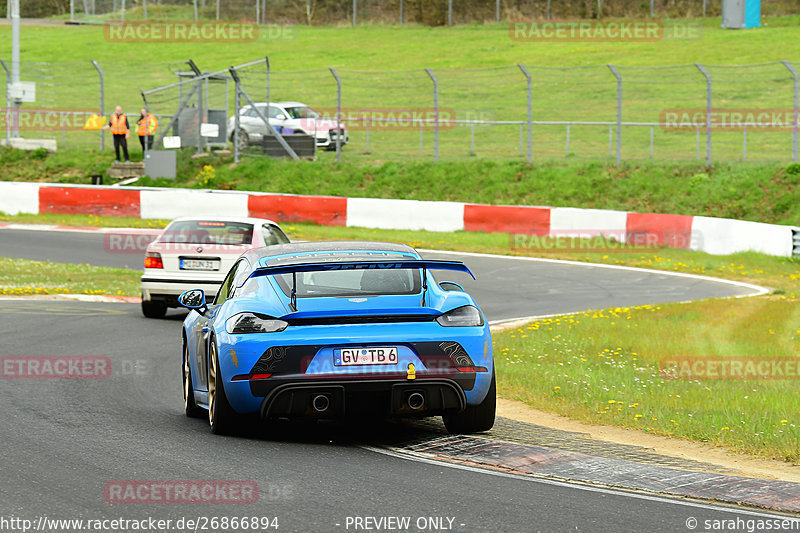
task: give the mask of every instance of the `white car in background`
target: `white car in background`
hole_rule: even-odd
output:
[[[146,249],[144,261],[144,272],[141,278],[142,312],[147,318],[162,318],[169,307],[178,307],[177,297],[184,291],[195,288],[202,288],[210,299],[214,297],[226,275],[237,258],[247,250],[291,242],[283,230],[272,220],[253,218],[222,218],[210,217],[204,218],[184,217],[173,220]]]
[[[316,147],[335,151],[337,130],[335,117],[325,117],[305,104],[298,102],[270,102],[269,107],[266,102],[254,104],[264,116],[269,118],[269,123],[280,132],[285,133],[307,134],[315,137]],[[252,106],[248,105],[241,108],[239,112],[240,131],[239,140],[239,148],[245,148],[252,144],[258,144],[267,133],[266,125]],[[349,135],[344,124],[340,123],[342,135],[340,145],[344,147],[349,141]],[[230,134],[230,141],[234,143],[234,135],[235,117],[229,117],[228,130]]]

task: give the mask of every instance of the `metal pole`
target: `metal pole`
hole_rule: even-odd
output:
[[[793,161],[798,161],[798,129],[800,126],[798,123],[800,116],[800,81],[797,70],[788,61],[784,60],[780,62],[789,70],[793,77],[793,107],[794,113],[792,127],[792,153]]]
[[[706,17],[706,14],[707,0],[703,0],[702,7],[702,13],[703,17]]]
[[[533,120],[532,113],[532,78],[527,69],[524,65],[518,63],[518,66],[526,78],[527,92],[527,135],[528,139],[527,159],[528,163],[532,163],[532,124]]]
[[[399,16],[400,20],[399,19],[399,24],[402,25],[404,24],[404,0],[400,0],[400,12]]]
[[[197,149],[196,153],[199,154],[203,152],[204,138],[202,135],[202,127],[204,120],[204,93],[203,80],[197,80],[197,84],[199,92],[197,101],[198,105],[198,119],[197,132],[198,134]]]
[[[608,67],[617,80],[617,103],[616,146],[616,165],[619,166],[621,161],[621,138],[622,116],[622,78],[617,69],[612,65],[608,63]]]
[[[70,22],[74,22],[74,0],[70,0]]]
[[[267,70],[266,75],[266,99],[268,114],[269,114],[270,97],[271,85],[271,67],[269,57],[265,55],[266,67]]]
[[[547,19],[550,20],[551,18],[551,4],[552,0],[548,0],[547,3]]]
[[[16,86],[20,80],[20,27],[19,4],[19,0],[11,0],[12,43],[11,87]],[[12,137],[19,137],[19,120],[14,118],[12,128]],[[12,98],[12,107],[14,111],[14,117],[18,117],[18,109],[21,103],[17,98]]]
[[[353,0],[353,20],[352,25],[355,26],[357,25],[357,12],[358,8],[357,4],[357,0]]]
[[[438,94],[438,81],[431,69],[427,68],[425,70],[429,76],[433,83],[434,95],[434,160],[438,162],[439,158],[439,117]]]
[[[147,9],[147,4],[146,0],[142,0],[143,11],[143,15],[145,20],[148,20]]]
[[[193,0],[194,16],[194,21],[197,22],[198,20],[198,11],[197,0]]]
[[[496,10],[495,8],[496,14],[496,23],[499,24],[500,24],[500,0],[496,0]]]
[[[706,118],[706,164],[710,165],[712,161],[712,123],[711,125],[712,117],[712,78],[706,69],[700,64],[696,62],[696,66],[704,76],[706,78],[707,86]]]
[[[239,111],[241,104],[241,99],[238,79],[235,83],[234,110],[234,134],[233,138],[234,150],[234,163],[238,165],[240,156],[239,149],[240,122]]]
[[[470,152],[471,154],[475,154],[474,140],[474,130],[475,124],[473,121],[470,125],[471,127],[470,148]]]
[[[220,0],[216,0],[216,20],[220,20]]]
[[[746,122],[743,126],[743,161],[747,161],[747,125]]]
[[[452,0],[448,0],[448,26],[452,26]]]
[[[11,121],[9,117],[10,109],[10,73],[7,65],[4,60],[0,60],[0,63],[5,71],[6,77],[6,146],[10,146],[11,128]]]
[[[651,18],[654,18],[654,1],[656,0],[650,0],[650,14]]]
[[[567,124],[566,133],[566,154],[564,155],[568,156],[569,154],[570,140],[570,124]]]
[[[337,87],[337,101],[336,124],[336,159],[338,163],[341,158],[341,82],[340,78],[333,67],[329,69],[336,81]]]
[[[123,23],[125,20],[125,0],[122,0],[121,7],[121,19]]]
[[[99,99],[100,113],[105,119],[104,108],[104,74],[99,64],[96,60],[91,60],[92,63],[96,69],[99,75]],[[100,130],[100,150],[103,151],[105,147],[105,130]]]

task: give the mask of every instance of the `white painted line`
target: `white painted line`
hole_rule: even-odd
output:
[[[719,512],[727,512],[771,519],[785,519],[800,522],[800,518],[789,516],[783,514],[754,511],[727,505],[715,505],[702,503],[684,499],[679,496],[672,497],[641,493],[592,485],[573,481],[563,481],[547,477],[538,476],[534,474],[517,474],[438,460],[420,455],[413,452],[399,451],[366,445],[359,445],[360,448],[377,453],[406,460],[467,471],[477,473],[509,478],[524,481],[558,486],[568,488],[617,496],[704,509]]]
[[[416,251],[423,252],[467,256],[542,262],[594,268],[601,268],[623,270],[655,274],[661,274],[669,276],[689,278],[732,285],[753,290],[754,294],[732,296],[736,298],[756,296],[768,294],[772,289],[744,282],[736,281],[689,273],[618,265],[612,265],[555,259],[519,256],[511,256],[469,252],[446,251],[429,249],[420,249]]]

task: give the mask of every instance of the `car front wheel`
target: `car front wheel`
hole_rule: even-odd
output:
[[[467,434],[487,431],[493,427],[495,418],[496,406],[496,380],[493,368],[492,378],[489,390],[486,397],[480,404],[472,406],[468,405],[465,410],[459,413],[444,414],[443,419],[444,423],[448,431],[455,434]]]

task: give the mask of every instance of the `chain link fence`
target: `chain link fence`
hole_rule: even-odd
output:
[[[33,17],[48,16],[67,9],[72,22],[102,22],[110,20],[244,20],[264,24],[356,24],[363,23],[396,24],[414,23],[433,26],[458,24],[497,23],[523,19],[593,19],[609,17],[691,17],[720,16],[722,0],[570,0],[562,1],[542,0],[59,0],[55,3],[36,0],[23,5],[23,16]],[[762,0],[762,14],[769,16],[797,14],[800,9],[795,0]]]
[[[107,116],[120,104],[133,124],[144,104],[158,117],[163,131],[202,75],[202,86],[185,104],[186,108],[203,112],[183,119],[199,136],[191,143],[195,149],[229,146],[234,116],[251,102],[256,104],[298,102],[312,107],[332,132],[340,122],[346,130],[338,157],[380,160],[407,158],[499,157],[532,159],[561,157],[686,160],[798,160],[798,64],[786,61],[741,66],[693,65],[642,67],[606,65],[562,68],[531,65],[512,65],[496,68],[455,70],[438,68],[372,72],[332,69],[293,71],[278,68],[262,58],[235,69],[238,83],[227,69],[212,74],[198,67],[196,72],[186,63],[126,65],[102,65],[90,62],[22,63],[23,78],[36,83],[36,103],[23,103],[17,116],[10,107],[5,114],[4,135],[54,140],[59,147],[110,147],[103,133],[82,130],[89,113]],[[200,122],[208,121],[210,109],[223,130],[213,142],[200,137]],[[236,113],[235,85],[251,99],[242,98]],[[317,148],[334,150],[334,144],[321,138]],[[269,124],[288,126],[274,116]],[[303,131],[304,125],[294,121],[292,129]],[[137,85],[132,84],[130,72],[137,72]],[[244,153],[259,153],[257,147]]]

